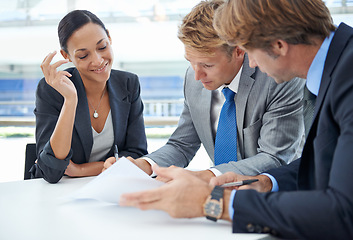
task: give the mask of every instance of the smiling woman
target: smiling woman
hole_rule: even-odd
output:
[[[116,70],[112,70],[113,56],[110,34],[98,17],[86,10],[76,10],[67,14],[59,23],[58,31],[61,53],[64,59],[51,64],[56,52],[49,53],[41,64],[44,77],[38,84],[36,95],[36,106],[34,111],[36,118],[37,163],[31,169],[32,177],[42,177],[52,183],[58,182],[64,174],[73,177],[89,176],[98,175],[102,170],[104,161],[109,158],[113,158],[113,148],[115,144],[119,149],[119,156],[125,156],[138,157],[147,153],[147,146],[142,113],[143,105],[140,96],[140,87],[138,77],[131,73]],[[61,71],[56,68],[71,61],[74,67]]]

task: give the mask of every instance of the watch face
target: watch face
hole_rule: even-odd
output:
[[[204,206],[204,210],[206,215],[212,217],[214,217],[218,219],[221,217],[222,213],[222,200],[218,201],[213,199],[210,199]]]

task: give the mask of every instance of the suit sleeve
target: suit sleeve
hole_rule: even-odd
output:
[[[61,109],[63,102],[62,96],[55,90],[47,84],[43,78],[38,85],[36,93],[36,107],[34,111],[36,118],[36,145],[38,161],[30,170],[32,178],[37,178],[41,177],[51,183],[56,183],[62,178],[72,156],[72,150],[70,150],[69,154],[63,161],[56,158],[50,145],[50,137],[56,125]]]
[[[274,177],[278,183],[279,191],[290,191],[297,190],[298,188],[298,174],[300,163],[300,159],[297,159],[289,164],[278,168],[274,168],[267,171],[266,172]]]
[[[289,163],[298,157],[298,150],[303,140],[304,133],[303,114],[302,110],[303,88],[305,83],[305,79],[295,79],[287,83],[277,85],[273,80],[266,79],[272,82],[269,86],[265,112],[262,118],[256,123],[260,125],[260,133],[258,139],[253,139],[251,144],[257,144],[257,153],[254,155],[236,162],[232,162],[216,166],[217,169],[223,173],[230,171],[245,175],[256,175],[269,169],[278,167]]]
[[[167,167],[172,165],[180,167],[186,167],[190,162],[200,147],[201,143],[196,130],[193,123],[191,115],[189,110],[189,106],[187,98],[185,98],[184,103],[184,107],[178,123],[178,126],[165,145],[156,151],[146,156],[153,160],[160,166]],[[184,87],[184,97],[185,95],[185,90],[187,87],[187,82],[185,76]],[[188,74],[186,72],[186,77]]]

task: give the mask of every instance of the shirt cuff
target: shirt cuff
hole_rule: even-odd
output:
[[[233,220],[234,212],[234,200],[236,192],[236,190],[232,190],[230,197],[230,199],[228,209],[229,215],[232,220]],[[267,173],[263,173],[259,175],[264,175],[270,178],[270,179],[272,183],[272,187],[271,192],[278,192],[279,188],[278,183],[275,178],[271,175]]]
[[[156,164],[153,160],[147,157],[140,157],[145,160],[152,166],[155,164]],[[149,176],[153,177],[156,177],[158,175],[153,171],[151,175]]]
[[[223,174],[217,169],[212,167],[212,168],[207,169],[210,171],[217,177]]]
[[[263,173],[259,175],[264,175],[270,178],[270,179],[272,183],[272,187],[271,192],[278,192],[279,190],[279,186],[277,180],[271,175],[267,173]]]
[[[233,220],[234,210],[233,205],[234,199],[236,192],[236,190],[232,190],[230,197],[230,199],[228,209],[229,215],[231,219],[232,220]]]

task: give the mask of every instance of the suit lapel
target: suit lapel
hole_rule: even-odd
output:
[[[298,186],[302,189],[308,189],[315,188],[315,175],[314,146],[313,147],[314,140],[317,134],[317,130],[320,112],[324,99],[331,81],[331,78],[324,67],[324,71],[321,82],[319,93],[317,97],[313,119],[314,119],[304,146],[301,160],[299,173],[300,177],[298,179]]]
[[[213,158],[214,148],[214,139],[211,122],[211,107],[212,91],[208,90],[204,88],[201,82],[197,81],[193,78],[188,84],[190,85],[189,89],[193,89],[193,94],[188,93],[189,110],[195,126],[196,130],[198,131],[199,137],[202,142],[212,158]]]
[[[107,87],[109,94],[109,98],[111,110],[113,124],[114,132],[114,144],[120,145],[123,140],[125,136],[118,130],[121,129],[126,129],[127,125],[127,122],[129,118],[129,110],[128,95],[131,93],[127,91],[127,87],[122,85],[122,82],[118,81],[118,79],[112,80],[114,79],[110,78],[107,83]]]
[[[107,89],[109,93],[109,98],[111,110],[113,124],[114,134],[114,144],[118,144],[122,142],[125,136],[120,133],[119,129],[126,129],[128,119],[129,111],[128,95],[130,94],[127,89],[125,82],[120,81],[116,80],[111,80],[113,75],[113,71],[110,78],[107,82]],[[83,146],[86,160],[90,155],[93,144],[93,140],[91,124],[90,120],[89,121],[86,119],[90,119],[88,103],[86,94],[83,83],[80,76],[78,71],[75,69],[73,73],[73,79],[75,79],[75,84],[78,94],[78,104],[76,112],[75,124],[74,128],[75,128],[78,134]]]
[[[243,130],[245,113],[249,95],[253,85],[255,81],[255,79],[251,77],[255,71],[255,69],[249,67],[249,61],[247,55],[245,55],[244,60],[243,67],[240,78],[239,83],[238,91],[236,95],[236,108],[237,128],[238,136],[236,136],[240,139],[238,140],[240,151],[243,155],[244,151],[243,140],[243,133],[242,135]],[[241,157],[244,158],[244,156]]]
[[[314,114],[313,118],[315,122],[318,118],[319,114],[329,86],[331,82],[331,75],[333,70],[337,63],[339,58],[341,55],[348,40],[353,34],[350,29],[346,24],[342,23],[337,30],[329,48],[325,63],[319,91],[316,102]],[[315,128],[314,134],[315,132],[314,138],[316,135],[316,129]],[[310,133],[313,134],[310,129],[309,135],[310,137]]]
[[[349,39],[353,34],[351,30],[346,24],[342,23],[336,31],[329,48],[325,62],[323,73],[317,98],[315,108],[313,119],[313,123],[311,128],[309,132],[307,140],[304,146],[300,168],[300,176],[298,184],[302,189],[306,189],[311,187],[315,187],[314,176],[315,165],[314,158],[314,149],[313,142],[317,134],[317,129],[319,121],[320,112],[327,93],[329,87],[331,83],[331,75],[344,49],[346,44]]]
[[[199,114],[200,118],[199,118],[201,123],[202,123],[204,131],[203,130],[205,142],[204,144],[206,149],[211,149],[211,152],[209,153],[212,157],[213,160],[214,154],[214,139],[212,127],[211,122],[211,107],[212,91],[202,88],[201,93],[201,98],[198,104],[202,103],[201,106]]]
[[[89,110],[85,89],[81,78],[79,73],[76,68],[73,73],[73,77],[72,78],[78,93],[78,103],[76,111],[75,123],[74,126],[81,141],[83,148],[84,148],[85,158],[88,159],[90,155],[91,150],[93,143],[92,131],[90,119]]]
[[[195,75],[194,70],[190,67],[187,71],[186,77],[184,85],[184,89],[185,99],[187,100],[192,120],[192,124],[193,124],[198,134],[198,136],[205,148],[211,159],[213,160],[214,156],[214,144],[213,127],[211,124],[211,115],[212,91],[206,89],[200,81],[195,81]]]

